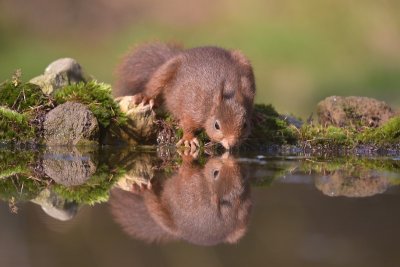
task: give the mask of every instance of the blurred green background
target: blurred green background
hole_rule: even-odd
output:
[[[113,83],[113,71],[120,58],[129,47],[144,41],[178,41],[189,47],[212,44],[241,50],[253,61],[257,85],[257,102],[272,103],[281,113],[292,113],[306,118],[313,110],[318,101],[329,95],[359,95],[375,97],[387,101],[394,106],[400,106],[400,1],[396,0],[291,0],[201,1],[179,0],[166,1],[144,0],[93,0],[89,1],[69,0],[0,0],[0,80],[6,80],[16,68],[22,68],[25,81],[41,73],[50,62],[61,57],[72,57],[78,60],[87,71],[101,81]]]

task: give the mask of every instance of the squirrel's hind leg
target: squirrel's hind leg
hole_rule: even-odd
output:
[[[149,99],[153,99],[154,100],[158,98],[162,94],[164,89],[169,85],[174,78],[177,70],[181,63],[181,58],[178,56],[169,60],[157,69],[151,77],[147,83],[143,92],[143,95]]]

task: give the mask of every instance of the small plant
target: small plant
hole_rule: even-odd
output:
[[[15,74],[12,77],[10,81],[6,81],[0,84],[0,95],[1,105],[6,107],[19,113],[24,113],[29,112],[36,108],[46,104],[49,100],[47,96],[43,94],[39,86],[29,83],[25,83],[21,82],[21,71],[17,70]]]

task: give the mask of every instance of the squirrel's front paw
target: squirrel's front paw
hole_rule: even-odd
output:
[[[180,146],[183,145],[188,148],[190,148],[190,153],[193,154],[200,146],[200,144],[197,138],[195,137],[194,137],[190,139],[183,138],[181,139],[177,142],[176,146]]]
[[[150,107],[152,109],[154,105],[154,99],[149,98],[145,96],[141,93],[139,93],[137,94],[132,96],[132,102],[136,105],[140,105],[144,106],[148,104]]]

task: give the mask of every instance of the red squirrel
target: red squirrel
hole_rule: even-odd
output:
[[[176,145],[183,144],[192,148],[198,147],[199,143],[194,133],[200,129],[204,129],[211,140],[221,143],[227,150],[239,144],[241,140],[247,137],[250,131],[250,119],[252,114],[255,91],[255,81],[252,67],[248,59],[239,50],[227,50],[222,48],[211,46],[184,49],[176,45],[156,43],[141,46],[129,52],[123,59],[116,71],[117,76],[113,92],[114,97],[134,95],[135,104],[163,105],[178,121],[183,130],[183,137]]]
[[[183,163],[177,172],[170,177],[163,179],[153,179],[160,184],[155,184],[149,189],[129,192],[116,188],[111,191],[110,204],[111,212],[116,222],[131,236],[149,242],[166,242],[176,240],[182,240],[199,245],[213,245],[221,243],[235,243],[244,236],[248,225],[251,209],[250,187],[246,171],[238,164],[234,158],[223,156],[209,159],[203,168],[187,157],[183,157]]]

